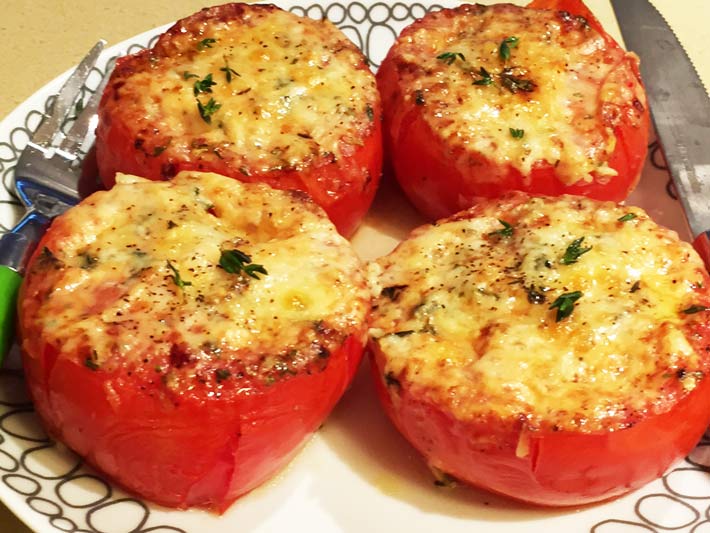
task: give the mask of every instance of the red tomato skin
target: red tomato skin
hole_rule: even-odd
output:
[[[126,365],[113,372],[89,369],[79,356],[73,358],[61,353],[61,347],[44,342],[40,330],[22,328],[38,304],[27,296],[28,286],[24,283],[18,296],[18,338],[22,339],[22,357],[26,383],[35,409],[49,435],[64,443],[110,479],[127,490],[162,505],[180,508],[201,507],[222,513],[238,498],[264,483],[287,464],[321,425],[352,381],[363,355],[365,324],[355,328],[329,356],[322,370],[304,372],[268,385],[250,380],[226,381],[221,398],[210,396],[198,387],[192,390],[169,391],[153,368]],[[51,242],[51,236],[44,235],[30,261],[30,265]]]
[[[466,483],[528,503],[544,506],[576,506],[610,499],[640,487],[662,475],[673,463],[687,455],[697,443],[710,422],[706,399],[710,397],[710,379],[704,378],[695,389],[673,405],[659,406],[657,411],[627,429],[600,433],[579,433],[545,430],[528,432],[528,453],[520,458],[516,453],[521,436],[522,425],[511,426],[493,418],[466,422],[457,419],[427,399],[425,392],[414,393],[408,387],[387,385],[384,378],[384,356],[375,343],[370,343],[368,349],[376,391],[385,411],[396,427],[419,452],[429,459],[429,464]],[[494,444],[483,447],[475,445],[475,435],[485,434]]]
[[[90,370],[76,361],[57,357],[57,349],[37,341],[24,352],[26,378],[35,408],[51,436],[59,438],[100,471],[104,472],[120,485],[162,505],[181,508],[200,506],[223,512],[236,499],[266,481],[287,464],[328,415],[349,384],[362,355],[362,343],[351,335],[339,350],[331,353],[328,365],[322,372],[298,376],[268,387],[253,386],[239,392],[239,400],[228,404],[196,395],[184,397],[173,403],[161,393],[159,383],[151,388],[125,371],[110,374]],[[31,352],[42,348],[42,357],[32,357]]]
[[[330,155],[319,155],[292,168],[265,171],[245,165],[241,159],[242,154],[226,153],[222,156],[192,157],[170,145],[149,153],[138,144],[139,138],[149,144],[164,143],[164,137],[172,132],[158,132],[157,125],[149,124],[155,133],[145,132],[138,123],[144,119],[144,111],[134,107],[131,101],[122,95],[121,87],[131,75],[152,70],[152,59],[176,53],[189,55],[190,51],[176,49],[172,39],[180,40],[185,34],[200,36],[215,24],[249,26],[252,14],[255,18],[263,13],[281,10],[275,6],[258,4],[250,5],[237,2],[206,8],[178,22],[161,35],[153,48],[119,58],[103,96],[98,110],[99,120],[96,133],[96,157],[100,178],[107,189],[114,185],[116,172],[128,173],[155,180],[169,179],[182,170],[214,172],[246,182],[264,182],[277,189],[297,189],[308,193],[326,212],[342,235],[348,237],[354,233],[371,205],[381,176],[383,159],[382,134],[382,111],[379,96],[369,103],[370,121],[363,130],[347,130],[343,132],[339,156],[335,161]],[[369,67],[363,55],[362,60],[355,68],[369,73]],[[200,136],[188,130],[185,136],[190,140],[199,140]],[[330,124],[334,117],[324,115],[323,121]],[[345,135],[352,138],[349,143],[344,140]],[[343,34],[343,40],[351,44]]]
[[[650,125],[649,108],[643,107],[640,117],[634,120],[627,110],[619,109],[620,122],[614,128],[616,144],[607,164],[619,174],[611,179],[595,177],[592,181],[567,185],[559,179],[554,166],[544,161],[535,162],[529,175],[524,175],[517,169],[509,165],[500,165],[482,153],[451,147],[431,126],[423,116],[414,98],[406,99],[399,84],[399,67],[389,53],[376,74],[382,98],[384,113],[384,142],[389,164],[407,197],[424,216],[431,220],[443,218],[475,204],[478,198],[493,198],[513,189],[531,194],[556,196],[564,194],[579,195],[601,200],[623,201],[638,184],[646,157]],[[560,0],[547,6],[545,1],[534,2],[528,6],[540,9],[559,9],[590,16],[590,25],[600,32],[609,47],[620,47],[605,31],[582,2]],[[641,82],[637,64],[630,58],[625,58],[627,83]],[[411,32],[410,27],[405,29],[400,39]]]
[[[186,170],[217,173],[246,182],[261,182],[282,190],[295,189],[307,192],[326,212],[341,234],[348,237],[354,233],[369,209],[379,184],[383,162],[382,129],[381,112],[379,108],[374,110],[374,125],[370,134],[362,139],[362,145],[351,154],[336,161],[321,157],[305,168],[245,173],[229,165],[225,160],[215,159],[208,162],[193,160],[169,160],[169,153],[155,157],[150,157],[133,146],[134,132],[123,122],[105,118],[100,121],[97,130],[96,157],[101,178],[105,187],[110,189],[115,183],[115,174],[119,172],[136,175],[155,180],[167,179],[165,172],[168,167],[171,175]]]

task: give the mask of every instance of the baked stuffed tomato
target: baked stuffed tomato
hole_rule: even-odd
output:
[[[38,413],[49,432],[117,482],[145,498],[173,507],[202,506],[221,511],[240,495],[262,483],[285,464],[326,417],[351,380],[362,354],[370,297],[358,258],[320,209],[301,192],[276,191],[263,184],[243,184],[221,175],[185,172],[164,183],[123,176],[111,191],[97,192],[54,222],[31,260],[19,298],[19,322],[26,379]]]
[[[250,5],[234,3],[205,9],[176,23],[161,36],[153,48],[119,59],[100,105],[96,145],[98,168],[103,181],[110,188],[117,172],[132,173],[156,180],[169,179],[182,170],[214,171],[246,182],[264,182],[276,188],[303,190],[324,208],[341,233],[350,236],[370,206],[380,177],[382,161],[381,107],[375,79],[359,49],[330,22],[302,18],[270,5]]]
[[[540,0],[525,8],[508,4],[490,5],[466,5],[430,13],[405,29],[390,50],[376,76],[383,100],[385,146],[397,179],[413,204],[425,215],[435,220],[471,206],[477,197],[494,197],[512,189],[546,195],[577,194],[603,200],[623,201],[637,183],[647,151],[649,116],[636,56],[621,49],[580,1]]]
[[[710,281],[701,261],[689,244],[679,241],[675,233],[655,225],[641,209],[578,197],[530,197],[523,193],[512,193],[498,200],[487,200],[435,225],[418,228],[393,253],[371,264],[371,284],[376,295],[371,330],[372,365],[380,399],[395,425],[433,467],[463,481],[523,501],[552,506],[577,505],[618,496],[657,477],[694,447],[710,420]]]

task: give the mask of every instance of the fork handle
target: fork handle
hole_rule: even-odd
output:
[[[22,279],[19,273],[8,266],[0,265],[0,365],[9,351],[14,336],[17,295]]]
[[[49,223],[49,219],[35,211],[30,211],[22,218],[11,232],[5,234],[0,237],[0,366],[8,351],[14,338],[17,295],[26,263]]]

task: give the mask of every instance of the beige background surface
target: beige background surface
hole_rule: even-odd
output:
[[[46,83],[75,64],[98,38],[104,38],[111,45],[137,34],[189,14],[209,4],[198,0],[13,0],[4,4],[0,18],[0,115],[2,118]],[[652,0],[680,36],[707,86],[710,82],[710,26],[707,22],[710,11],[710,0]],[[0,533],[29,533],[28,529],[0,503]],[[611,33],[618,36],[618,31],[606,0],[589,0],[589,5],[596,11]]]

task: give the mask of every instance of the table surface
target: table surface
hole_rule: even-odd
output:
[[[110,46],[139,33],[188,15],[210,4],[199,0],[15,0],[4,8],[0,24],[0,41],[3,45],[0,57],[0,70],[3,80],[0,84],[0,118],[5,116],[46,83],[78,62],[94,42],[103,37]],[[652,0],[680,37],[707,87],[710,83],[710,25],[705,24],[710,11],[708,0]],[[30,533],[29,529],[0,502],[0,533]],[[612,34],[619,35],[614,21],[602,17],[602,21]]]

